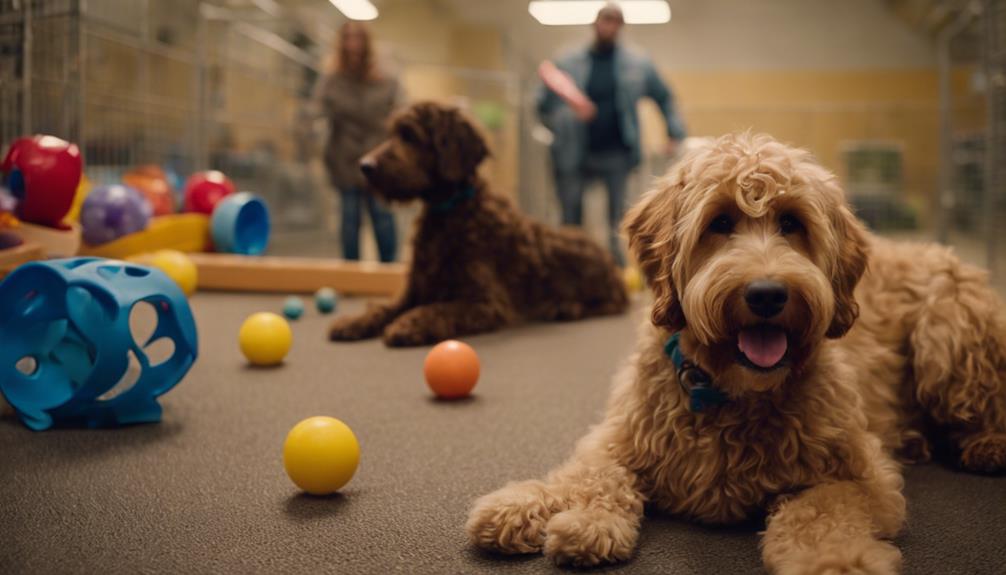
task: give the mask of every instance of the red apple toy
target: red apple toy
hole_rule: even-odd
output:
[[[0,167],[8,188],[19,201],[16,210],[17,217],[23,221],[53,228],[62,228],[62,221],[70,209],[82,174],[82,159],[78,146],[54,136],[38,135],[16,139],[11,145]]]

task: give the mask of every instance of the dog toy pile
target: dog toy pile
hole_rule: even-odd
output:
[[[250,192],[238,192],[233,181],[220,171],[204,171],[193,174],[182,189],[175,171],[152,164],[136,166],[122,174],[120,180],[92,187],[83,173],[84,162],[78,145],[50,135],[36,135],[14,139],[0,165],[0,252],[20,247],[18,252],[0,253],[0,275],[27,261],[50,257],[60,258],[82,256],[163,262],[169,276],[177,280],[188,296],[192,294],[196,285],[189,266],[179,258],[151,254],[165,250],[188,252],[212,251],[243,255],[261,255],[267,249],[271,233],[271,220],[268,206],[262,198]]]

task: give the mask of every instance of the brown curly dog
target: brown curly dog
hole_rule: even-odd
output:
[[[706,523],[729,523],[768,513],[762,544],[764,564],[774,573],[894,573],[900,569],[900,551],[887,541],[901,529],[906,514],[897,455],[928,456],[923,423],[954,441],[962,467],[984,473],[1006,468],[1006,317],[983,271],[958,261],[946,247],[892,243],[868,234],[851,213],[835,178],[808,155],[763,135],[728,135],[688,156],[627,215],[624,227],[654,294],[651,322],[645,325],[636,355],[614,385],[604,420],[579,442],[571,459],[543,479],[513,483],[476,501],[467,524],[468,537],[479,547],[509,553],[543,552],[558,563],[586,566],[629,559],[636,543],[644,505]]]
[[[388,346],[424,345],[463,335],[489,331],[523,320],[570,320],[625,311],[628,301],[624,284],[610,254],[576,229],[554,229],[536,222],[519,212],[507,199],[491,193],[475,169],[488,155],[487,143],[474,124],[457,109],[434,103],[414,104],[393,120],[391,137],[361,160],[361,168],[374,192],[391,201],[423,200],[413,242],[413,257],[404,293],[391,304],[371,307],[361,316],[336,319],[330,329],[330,339],[341,341],[382,336]]]

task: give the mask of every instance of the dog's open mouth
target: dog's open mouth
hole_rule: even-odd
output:
[[[786,332],[781,327],[770,325],[756,325],[742,329],[738,336],[739,362],[748,367],[760,371],[772,370],[785,365],[786,353],[788,349],[788,340]]]

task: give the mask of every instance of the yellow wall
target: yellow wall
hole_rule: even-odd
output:
[[[784,71],[726,71],[706,72],[686,71],[664,74],[674,88],[691,136],[717,136],[728,132],[750,129],[771,134],[779,139],[809,149],[828,167],[844,178],[843,145],[854,140],[870,140],[894,143],[902,146],[904,156],[904,192],[907,200],[925,214],[938,183],[939,140],[938,77],[935,69],[908,70]],[[956,117],[966,120],[982,113],[974,109],[974,99],[968,97],[968,70],[958,70],[954,78],[955,99],[959,102]],[[654,106],[645,106],[644,136],[648,150],[657,150],[661,144],[660,118]]]
[[[455,25],[448,40],[449,64],[460,67],[499,70],[504,68],[505,60],[501,31],[497,28],[484,25],[473,24]]]
[[[899,143],[904,149],[904,183],[906,195],[916,196],[933,192],[937,176],[938,143],[937,82],[935,70],[898,70],[894,71],[792,71],[686,72],[668,75],[676,91],[690,134],[696,136],[715,136],[734,131],[750,129],[771,134],[777,138],[811,150],[827,166],[843,177],[842,144],[855,140],[873,140]]]

